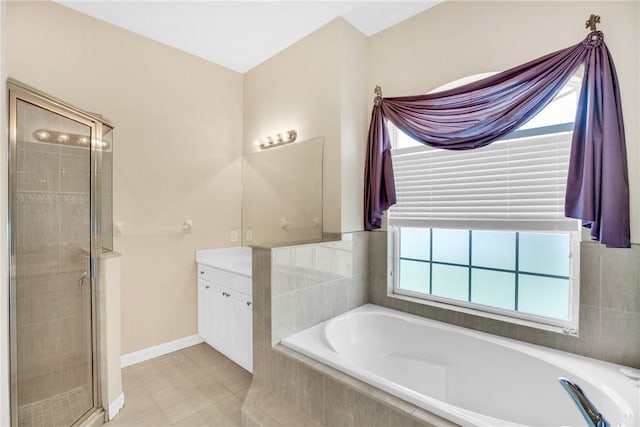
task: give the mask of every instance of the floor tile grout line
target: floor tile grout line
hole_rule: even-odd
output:
[[[207,352],[211,351],[215,361],[215,366],[209,366],[216,369],[228,363],[234,362],[214,349],[203,348],[202,350],[196,347],[192,352],[180,350],[141,363],[152,363],[142,367],[143,370],[130,369],[127,374],[132,376],[130,383],[133,383],[135,388],[139,388],[141,393],[152,402],[151,411],[155,412],[162,417],[164,423],[174,426],[195,415],[212,407],[222,416],[229,425],[241,425],[240,415],[236,410],[224,409],[228,404],[241,408],[251,383],[234,393],[223,381],[230,385],[237,384],[244,377],[234,373],[229,376],[220,377],[208,371],[198,363],[197,351],[206,360]],[[177,381],[186,386],[190,387],[205,399],[206,406],[173,422],[169,419],[168,415],[151,393],[149,386],[150,378],[155,378],[159,375],[166,375],[169,371],[169,379],[161,380],[160,385],[163,390],[165,385],[171,387]],[[191,369],[192,365],[196,371],[211,378],[211,384],[220,388],[227,395],[217,400],[211,400],[202,385],[198,384],[194,377],[189,375],[187,369]],[[227,400],[227,404],[224,408],[220,403]],[[177,357],[170,357],[171,354],[181,355]],[[223,368],[221,374],[228,371]],[[199,359],[201,363],[203,359]]]
[[[172,424],[166,414],[158,404],[149,391],[145,386],[145,382],[141,379],[140,379],[133,369],[131,372],[137,379],[148,398],[149,398],[155,407],[162,415],[165,420],[169,425],[173,425]],[[145,361],[144,363],[148,362],[149,361]],[[154,359],[149,359],[152,360]]]
[[[187,383],[196,388],[196,389],[206,400],[206,396],[202,393],[201,389],[182,373],[176,366],[174,362],[171,358],[167,358],[169,363]],[[198,365],[197,361],[194,360],[187,354],[181,350],[175,353],[179,353],[191,360],[204,374],[210,375],[203,369]],[[176,421],[178,422],[194,415],[204,409],[205,408],[195,411]],[[217,382],[217,383],[229,392],[231,396],[238,398],[235,394],[221,383]],[[206,406],[214,405],[219,402],[212,401]],[[165,413],[165,416],[168,420],[168,414]],[[239,398],[240,402],[243,401]],[[155,403],[159,406],[158,402]]]

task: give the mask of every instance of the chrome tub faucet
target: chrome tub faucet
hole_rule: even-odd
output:
[[[610,427],[609,423],[599,411],[587,397],[579,386],[567,378],[561,376],[559,380],[561,384],[569,394],[584,417],[590,427]]]

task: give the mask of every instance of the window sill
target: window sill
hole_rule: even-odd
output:
[[[511,324],[537,329],[574,337],[579,337],[577,325],[575,329],[568,327],[547,324],[520,318],[503,315],[457,305],[401,294],[390,291],[386,294],[390,298],[409,302],[422,305],[431,306],[446,310],[462,313],[469,315],[495,320]]]

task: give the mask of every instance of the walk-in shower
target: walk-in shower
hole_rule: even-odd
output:
[[[9,95],[9,176],[10,208],[9,212],[10,254],[11,417],[13,426],[69,426],[83,423],[100,405],[98,381],[97,296],[98,265],[97,258],[102,252],[111,250],[112,203],[111,199],[112,143],[112,125],[101,117],[80,110],[14,81],[8,83]]]

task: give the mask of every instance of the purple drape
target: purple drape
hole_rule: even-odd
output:
[[[601,31],[594,31],[583,41],[574,46],[547,55],[485,79],[453,89],[433,94],[382,99],[374,105],[369,132],[367,160],[365,167],[365,230],[380,228],[383,212],[396,202],[389,138],[385,120],[389,120],[399,129],[421,143],[443,149],[462,150],[482,147],[509,133],[528,121],[546,106],[581,65],[585,64],[585,71],[574,128],[566,195],[565,212],[568,217],[581,219],[584,225],[591,228],[591,236],[609,247],[630,247],[629,216],[629,197],[625,141],[619,89],[614,65]]]

